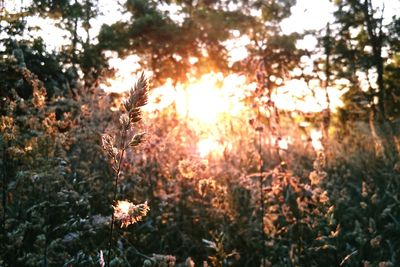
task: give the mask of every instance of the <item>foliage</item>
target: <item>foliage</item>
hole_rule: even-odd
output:
[[[243,34],[249,34],[252,42],[249,46],[250,55],[254,58],[261,58],[265,67],[275,66],[267,69],[271,75],[281,75],[283,70],[287,71],[299,58],[294,47],[299,36],[295,34],[287,36],[279,33],[278,23],[290,14],[289,10],[295,1],[245,1],[241,3],[237,2],[237,7],[233,10],[227,1],[167,1],[171,6],[175,3],[178,7],[177,16],[181,17],[182,21],[170,19],[168,11],[161,11],[156,3],[161,1],[128,0],[125,4],[126,9],[131,15],[131,20],[127,22],[118,22],[111,26],[104,25],[99,35],[99,40],[104,49],[116,50],[121,56],[134,53],[142,56],[141,66],[154,72],[155,80],[161,84],[169,77],[174,77],[175,82],[186,81],[188,73],[198,76],[204,73],[212,71],[226,71],[230,70],[227,50],[222,43],[232,38],[232,32],[236,30]],[[250,9],[260,9],[262,13],[261,19],[251,14]],[[190,58],[197,58],[195,63],[190,62]],[[272,38],[265,38],[267,35]]]
[[[103,26],[98,37],[90,36],[91,23],[99,14],[96,1],[54,1],[34,0],[30,6],[13,13],[1,10],[0,83],[0,125],[1,231],[0,266],[105,266],[254,266],[398,266],[400,262],[400,179],[398,110],[399,92],[399,17],[394,17],[384,24],[379,9],[369,1],[336,1],[336,22],[317,34],[320,40],[319,51],[304,51],[296,48],[296,43],[304,33],[282,34],[278,24],[288,16],[295,0],[255,1],[130,0],[122,6],[131,19]],[[224,72],[241,72],[259,84],[241,100],[247,109],[241,112],[239,119],[225,116],[216,123],[205,127],[182,115],[174,105],[149,112],[141,109],[147,102],[147,80],[141,75],[132,90],[124,94],[105,93],[98,87],[113,71],[108,69],[104,53],[108,50],[117,51],[120,56],[139,54],[142,66],[154,71],[152,87],[172,78],[174,85],[213,70]],[[344,105],[337,114],[326,109],[322,114],[283,110],[277,107],[273,95],[281,84],[288,81],[296,68],[304,68],[301,58],[307,55],[317,59],[309,76],[301,69],[300,78],[309,81],[317,79],[326,91],[346,78]],[[36,15],[48,19],[69,33],[66,46],[50,53],[42,39],[31,35],[27,17]],[[227,49],[223,43],[232,39],[237,32],[250,38],[247,58],[230,66]],[[197,146],[203,137],[217,133],[219,143],[231,143],[221,150],[205,155],[198,153]],[[175,19],[162,5],[175,6],[182,20]],[[312,137],[313,131],[322,132],[320,138]],[[204,105],[200,111],[206,112],[211,106]],[[83,29],[86,35],[78,35],[79,29]]]

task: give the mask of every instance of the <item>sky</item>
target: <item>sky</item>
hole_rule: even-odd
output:
[[[282,29],[284,33],[299,32],[306,30],[323,28],[328,21],[332,19],[332,15],[333,5],[327,0],[298,0],[296,5],[292,9],[292,16],[284,21],[282,24]],[[90,34],[92,36],[97,36],[102,23],[111,25],[112,24],[119,20],[129,20],[129,14],[121,14],[119,1],[115,0],[99,0],[99,9],[103,13],[96,19],[91,22],[92,28]],[[62,45],[67,43],[63,37],[67,33],[56,27],[48,23],[48,20],[36,17],[28,19],[28,24],[32,26],[40,26],[43,30],[35,34],[42,37],[50,49],[57,49]],[[22,2],[25,6],[29,4],[29,0],[5,0],[5,6],[7,10],[19,10]],[[173,19],[179,20],[180,18],[176,14],[176,9],[170,12]],[[85,36],[85,32],[81,29],[80,35]],[[161,8],[166,10],[166,5]]]
[[[283,32],[287,34],[293,32],[301,32],[305,30],[316,30],[321,29],[326,26],[327,22],[333,21],[333,5],[330,1],[326,0],[297,0],[297,4],[291,9],[292,14],[291,14],[290,18],[284,20],[281,25]]]
[[[297,4],[292,9],[292,14],[289,18],[284,20],[281,25],[282,31],[287,34],[293,32],[301,32],[305,30],[316,30],[321,29],[326,26],[327,22],[332,22],[334,5],[331,0],[297,0]],[[93,37],[97,36],[103,23],[110,25],[120,20],[129,20],[129,14],[121,14],[121,6],[122,0],[98,0],[99,6],[99,10],[103,13],[96,19],[91,21],[92,28],[89,33]],[[57,50],[64,44],[68,43],[64,37],[68,33],[50,24],[47,19],[35,17],[27,19],[30,26],[39,26],[43,29],[36,33],[30,33],[43,38],[49,49],[53,50]],[[374,6],[380,6],[385,5],[385,17],[390,18],[395,15],[400,13],[400,0],[373,0]],[[19,10],[22,4],[29,5],[30,0],[5,0],[4,3],[7,10]],[[305,41],[298,43],[303,48],[307,48],[312,49],[316,44],[315,39],[308,36]],[[178,20],[182,19],[177,15],[177,9],[173,7],[169,7],[170,15],[173,19]],[[239,43],[239,46],[244,46],[247,41],[242,39]],[[79,34],[85,38],[86,34],[82,28]],[[168,7],[165,5],[160,8],[167,11]],[[238,54],[236,49],[231,55]]]

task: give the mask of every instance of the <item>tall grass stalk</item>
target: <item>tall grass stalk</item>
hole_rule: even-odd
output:
[[[139,145],[144,139],[144,133],[138,133],[134,126],[142,119],[141,107],[147,104],[148,82],[143,73],[142,73],[135,85],[129,92],[128,98],[123,103],[123,111],[119,119],[121,129],[119,134],[120,138],[120,147],[116,146],[115,138],[107,134],[102,135],[102,139],[103,149],[107,152],[112,161],[113,170],[115,174],[114,178],[114,182],[112,202],[114,204],[117,199],[119,178],[120,178],[122,164],[125,152],[130,147],[134,148]],[[111,257],[112,241],[114,225],[116,219],[120,219],[124,223],[121,225],[128,225],[137,221],[145,215],[147,214],[148,208],[146,203],[139,205],[129,205],[129,209],[126,214],[122,214],[123,218],[116,218],[113,205],[113,211],[111,217],[108,246],[108,252],[106,266],[110,267]]]
[[[118,182],[120,174],[121,169],[121,165],[123,158],[125,150],[126,149],[122,149],[118,162],[118,167],[115,173],[114,189],[112,201],[114,203],[117,197],[118,187]],[[108,266],[110,266],[111,254],[112,239],[113,233],[113,228],[115,220],[115,217],[114,212],[112,212],[111,219],[109,237],[108,246],[107,265]],[[124,130],[124,137],[122,141],[123,145],[126,141],[126,135]]]

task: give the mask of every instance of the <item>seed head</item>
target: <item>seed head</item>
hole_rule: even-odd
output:
[[[135,205],[132,203],[128,201],[117,201],[116,207],[115,205],[114,208],[114,215],[116,219],[117,220],[121,222],[121,227],[126,227],[130,225],[138,222],[142,220],[147,214],[150,209],[147,203],[148,202],[146,202],[142,204]]]
[[[103,148],[108,154],[111,158],[114,158],[114,138],[107,134],[103,134],[102,137],[102,146]]]
[[[124,106],[126,110],[129,114],[130,119],[131,117],[131,122],[135,122],[140,121],[141,117],[140,107],[141,107],[147,104],[148,97],[147,92],[148,94],[148,81],[145,77],[144,73],[143,72],[137,81],[134,87],[130,90],[128,99],[123,102]]]
[[[122,113],[119,119],[119,121],[121,125],[125,130],[129,129],[130,124],[130,120],[129,115],[124,113],[123,115]]]
[[[137,133],[139,134],[135,134],[132,138],[129,144],[129,146],[133,147],[137,146],[144,140],[145,134],[146,133]]]

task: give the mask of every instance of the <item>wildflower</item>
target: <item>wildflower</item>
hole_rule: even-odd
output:
[[[329,201],[329,199],[327,191],[323,191],[321,195],[320,194],[319,199],[321,203],[325,203]]]
[[[203,179],[198,182],[198,192],[203,196],[208,192],[206,191],[211,191],[216,190],[216,185],[215,180],[214,180],[210,178],[206,178],[208,179]]]
[[[309,178],[311,182],[312,185],[318,185],[320,182],[320,178],[317,172],[318,171],[312,171],[309,176]]]
[[[127,201],[117,201],[117,205],[115,206],[114,207],[114,215],[116,219],[117,220],[121,221],[121,225],[122,227],[126,227],[130,225],[138,222],[142,220],[147,214],[149,210],[149,205],[148,207],[147,200],[145,203],[136,205]]]
[[[188,160],[180,160],[178,164],[178,169],[180,173],[181,173],[183,177],[191,179],[195,177],[196,173],[196,169],[195,165],[192,161]]]

